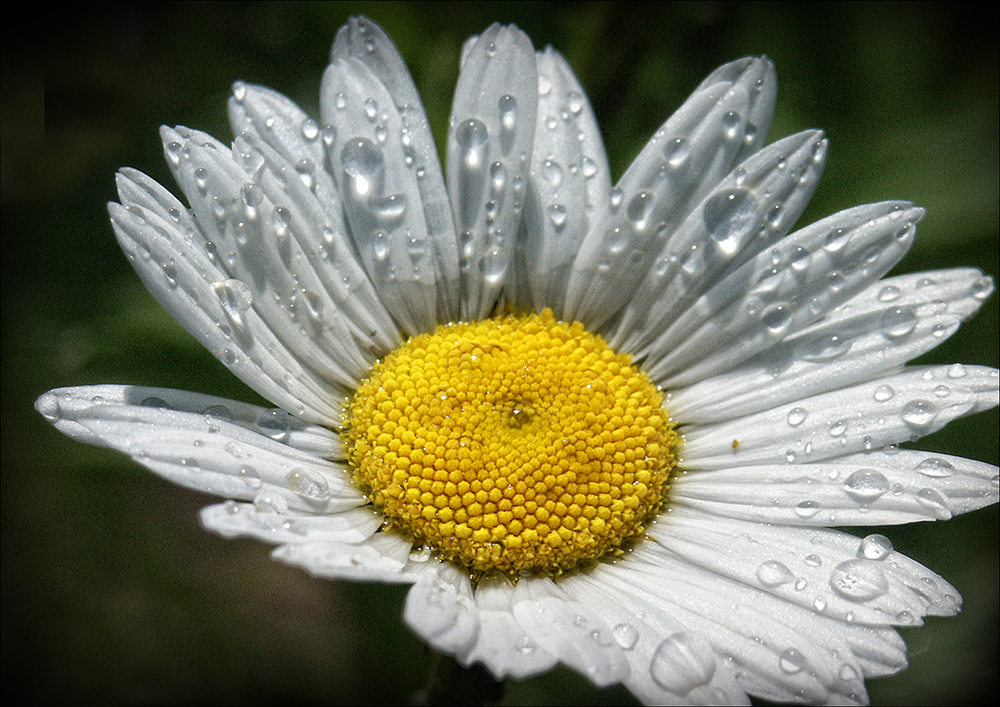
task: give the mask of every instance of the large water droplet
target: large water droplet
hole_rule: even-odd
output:
[[[926,476],[934,478],[939,478],[952,476],[956,473],[956,469],[951,463],[944,459],[933,457],[925,459],[915,466],[916,471]]]
[[[455,131],[455,138],[462,151],[462,162],[469,168],[480,168],[484,162],[485,147],[488,141],[489,135],[487,126],[477,119],[471,118],[459,124]]]
[[[726,257],[734,255],[741,247],[743,238],[753,230],[757,221],[757,202],[748,191],[741,189],[729,189],[713,196],[704,205],[702,214],[705,227],[709,236],[715,244],[720,254]]]
[[[871,560],[881,560],[888,556],[893,550],[892,542],[886,536],[879,534],[872,534],[865,537],[861,542],[858,549],[857,554],[859,558]]]
[[[904,422],[913,429],[920,432],[924,432],[930,428],[937,416],[938,412],[937,406],[928,400],[917,399],[909,402],[904,405],[901,411],[901,416]]]
[[[782,671],[787,674],[796,674],[802,671],[806,663],[806,658],[798,649],[792,648],[787,648],[779,655],[779,666]]]
[[[769,560],[760,564],[756,571],[756,575],[761,584],[767,587],[776,587],[794,580],[794,575],[788,567],[779,561],[775,560]]]
[[[639,637],[639,632],[634,625],[626,623],[619,623],[611,629],[612,634],[616,642],[624,649],[629,650],[633,648],[637,642]]]
[[[841,596],[852,601],[863,602],[870,601],[883,595],[889,591],[889,583],[882,571],[872,562],[859,559],[853,559],[842,562],[835,567],[831,574],[829,582],[834,591]]]
[[[351,194],[357,198],[364,200],[373,195],[381,193],[384,187],[384,155],[381,149],[369,140],[365,138],[356,138],[346,142],[341,151],[341,161],[345,177],[348,183]]]
[[[646,191],[641,191],[630,200],[626,210],[626,214],[628,218],[634,225],[637,231],[643,232],[649,225],[648,220],[652,213],[655,202],[655,196],[652,192]]]
[[[329,485],[325,478],[316,473],[300,468],[289,472],[286,478],[286,484],[289,489],[301,497],[316,501],[326,500],[330,494]]]
[[[808,414],[807,410],[801,407],[796,407],[789,411],[787,418],[788,426],[796,427],[802,424],[805,420]]]
[[[889,340],[894,342],[904,338],[910,334],[916,327],[918,320],[913,310],[907,307],[895,307],[885,311],[882,316],[881,321],[883,335]]]
[[[872,469],[860,469],[849,475],[842,485],[843,491],[860,504],[870,504],[886,493],[890,487],[888,479],[879,471]]]
[[[695,688],[710,683],[716,668],[714,653],[700,649],[686,632],[677,632],[664,639],[655,650],[650,665],[650,673],[655,683],[662,688],[678,695],[685,695]]]

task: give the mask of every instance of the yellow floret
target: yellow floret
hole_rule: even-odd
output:
[[[561,323],[548,309],[539,315],[505,316],[478,322],[443,325],[433,333],[411,338],[377,364],[351,400],[344,440],[355,481],[386,519],[386,528],[434,550],[440,557],[478,573],[500,571],[514,577],[526,573],[557,574],[617,552],[644,532],[644,524],[665,502],[679,440],[662,405],[662,395],[628,356],[615,353],[602,338],[588,333],[580,323]]]

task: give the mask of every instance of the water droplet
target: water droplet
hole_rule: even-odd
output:
[[[848,424],[844,419],[830,424],[828,431],[831,437],[841,437],[847,432]]]
[[[561,230],[564,226],[567,220],[567,211],[564,205],[558,204],[554,204],[549,206],[547,210],[550,220],[557,230]]]
[[[769,560],[760,564],[756,571],[756,575],[761,584],[767,587],[776,587],[794,580],[794,576],[790,569],[782,563],[776,560]]]
[[[303,138],[310,142],[314,141],[320,136],[320,129],[317,123],[312,118],[306,118],[301,123],[300,128]]]
[[[936,517],[943,520],[950,519],[953,515],[947,504],[946,499],[934,488],[927,487],[919,490],[916,495],[918,502]]]
[[[481,167],[485,151],[484,147],[488,141],[489,133],[486,125],[477,119],[470,118],[459,124],[455,131],[455,139],[463,151],[462,161],[467,167],[474,168]]]
[[[140,402],[140,406],[152,408],[171,409],[170,405],[160,397],[152,396],[145,398]]]
[[[852,601],[863,602],[870,601],[883,595],[889,591],[889,583],[882,571],[871,561],[859,559],[851,559],[837,565],[831,574],[829,582],[834,591],[841,596]]]
[[[801,407],[796,407],[789,411],[787,418],[789,426],[796,427],[802,424],[805,420],[808,414],[807,410]]]
[[[792,648],[787,648],[779,655],[779,668],[785,673],[790,675],[796,674],[802,671],[806,663],[806,658],[798,649]]]
[[[258,513],[277,514],[282,514],[287,512],[288,508],[287,500],[281,495],[266,490],[258,493],[253,502],[254,508]]]
[[[907,307],[895,307],[885,311],[882,316],[881,320],[882,332],[885,337],[891,341],[895,342],[909,335],[916,327],[918,320],[913,310]]]
[[[709,683],[714,675],[716,665],[714,654],[708,651],[699,650],[700,646],[696,646],[687,632],[677,632],[664,639],[655,650],[650,665],[650,673],[655,683],[662,688],[678,695],[685,695],[695,688]]]
[[[626,210],[626,214],[629,220],[632,221],[637,231],[642,232],[649,226],[648,220],[652,213],[655,202],[655,194],[648,191],[641,191],[630,200]]]
[[[803,501],[795,505],[795,512],[800,518],[807,519],[813,517],[819,512],[820,508],[819,504],[815,501],[808,500],[810,501]]]
[[[626,623],[619,623],[611,629],[612,634],[618,645],[627,650],[633,649],[638,640],[639,636],[639,632],[633,625]]]
[[[273,409],[264,412],[257,420],[257,426],[263,431],[265,435],[277,441],[283,442],[287,441],[289,430],[289,415],[282,410],[278,409]]]
[[[498,101],[498,107],[501,123],[504,130],[512,131],[516,127],[517,117],[517,102],[514,96],[508,95],[503,95]]]
[[[893,550],[893,546],[890,540],[886,536],[879,534],[872,534],[865,537],[861,542],[858,549],[857,554],[859,558],[871,560],[881,560],[888,556]]]
[[[376,194],[381,193],[384,187],[384,155],[381,149],[369,140],[365,138],[356,138],[346,142],[341,151],[341,160],[343,171],[352,195],[360,199],[365,199]]]
[[[851,348],[852,340],[839,332],[833,332],[821,335],[806,341],[799,347],[799,355],[805,360],[817,363],[831,361],[843,355]]]
[[[328,482],[320,474],[303,469],[296,469],[288,473],[286,480],[286,484],[289,489],[301,497],[316,501],[326,500],[330,494]]]
[[[731,140],[737,138],[741,133],[740,128],[742,121],[740,114],[734,111],[728,111],[722,118],[723,133],[726,138]]]
[[[733,256],[740,249],[743,238],[753,230],[757,221],[757,202],[748,191],[740,189],[729,189],[712,196],[704,205],[702,213],[705,228],[721,255],[728,257]]]
[[[918,399],[909,402],[904,405],[901,411],[901,416],[904,422],[913,429],[920,432],[926,432],[932,425],[937,416],[938,410],[936,406],[931,402],[926,400]]]
[[[242,103],[246,99],[247,87],[243,81],[235,81],[232,86],[232,92],[235,99],[238,103]]]
[[[663,153],[668,165],[672,168],[676,169],[682,167],[690,154],[690,144],[685,138],[679,137],[668,142],[664,147]]]
[[[41,396],[36,403],[36,408],[45,419],[51,422],[59,419],[61,415],[61,409],[58,398],[54,393],[48,392]]]
[[[873,396],[874,400],[878,402],[885,402],[894,397],[895,391],[889,384],[880,384],[874,389]]]
[[[888,479],[879,471],[872,469],[860,469],[849,475],[842,485],[843,490],[852,498],[859,503],[867,505],[875,501],[887,492],[890,486]]]
[[[793,314],[791,306],[787,304],[775,304],[769,306],[762,314],[761,320],[767,329],[773,334],[779,334],[783,332],[791,322]]]
[[[503,191],[506,184],[507,174],[507,170],[504,164],[499,161],[494,161],[490,166],[490,177],[491,189],[494,194],[498,194]]]
[[[926,476],[934,478],[939,478],[953,476],[956,472],[955,467],[947,460],[935,457],[930,457],[925,459],[915,466],[916,471]]]

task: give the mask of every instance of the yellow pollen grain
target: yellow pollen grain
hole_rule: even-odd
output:
[[[582,324],[558,322],[550,309],[540,315],[504,316],[477,322],[442,325],[433,333],[411,338],[374,366],[351,399],[344,438],[355,481],[386,519],[386,527],[432,549],[442,558],[479,573],[498,571],[513,577],[531,572],[554,575],[620,551],[644,532],[644,525],[665,502],[678,438],[662,405],[662,395],[627,355],[615,353],[602,338],[586,331]]]

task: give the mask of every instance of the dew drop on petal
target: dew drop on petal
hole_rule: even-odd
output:
[[[807,410],[801,407],[796,407],[788,412],[787,421],[790,427],[797,427],[803,423],[807,417],[808,413]]]
[[[304,498],[317,501],[324,500],[329,497],[330,493],[328,482],[320,475],[301,468],[289,472],[286,478],[286,486],[293,492]]]
[[[811,518],[819,512],[820,508],[819,504],[815,501],[810,500],[808,501],[803,501],[795,505],[795,513],[801,518],[806,519]]]
[[[678,695],[685,695],[695,688],[710,682],[715,672],[716,667],[714,654],[699,651],[688,634],[684,632],[678,632],[669,636],[660,643],[654,652],[650,665],[650,674],[656,684],[668,691]]]
[[[871,560],[881,560],[888,556],[893,550],[893,546],[890,540],[885,535],[877,534],[871,534],[862,539],[857,552],[859,558]]]
[[[757,220],[757,202],[748,191],[741,189],[728,189],[709,198],[704,205],[702,213],[704,225],[709,236],[722,256],[730,257],[740,250],[744,237],[755,227]]]
[[[632,649],[638,641],[639,635],[639,631],[633,625],[626,623],[619,623],[611,629],[612,634],[618,645],[627,650]]]
[[[880,384],[874,389],[873,396],[874,400],[878,402],[885,402],[894,397],[895,391],[889,384]]]
[[[932,457],[923,460],[914,467],[916,471],[928,477],[937,478],[952,476],[956,473],[956,469],[951,463],[944,459]]]
[[[794,580],[794,576],[790,569],[784,564],[776,560],[767,560],[759,565],[756,571],[756,575],[761,584],[767,587],[776,587]]]
[[[930,428],[937,416],[938,410],[934,404],[927,400],[917,399],[909,402],[904,405],[901,411],[901,417],[906,424],[913,429],[920,432],[924,432]]]
[[[886,594],[889,590],[889,583],[882,571],[872,562],[859,559],[843,561],[835,567],[830,576],[830,585],[837,594],[851,601],[864,602],[872,600]]]
[[[870,504],[886,493],[890,487],[888,479],[879,471],[872,469],[860,469],[848,475],[842,486],[844,492],[857,502],[863,504]]]
[[[908,307],[895,307],[885,311],[882,316],[881,320],[882,332],[887,339],[894,342],[904,338],[913,332],[917,324],[917,318],[913,310]]]
[[[785,673],[790,675],[800,673],[806,665],[806,658],[798,649],[792,648],[787,648],[779,655],[779,668]]]

